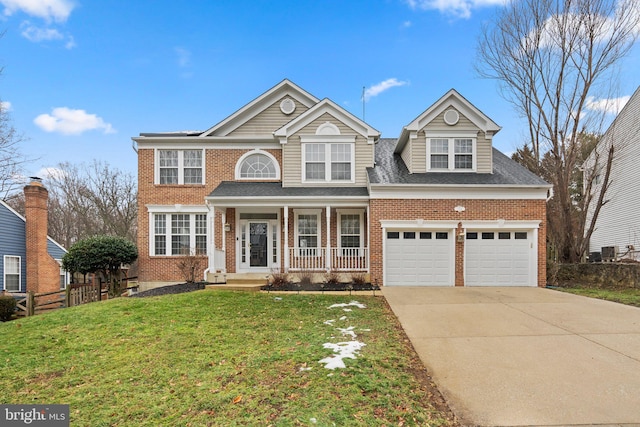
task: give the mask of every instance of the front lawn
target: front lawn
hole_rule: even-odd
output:
[[[589,297],[597,298],[633,306],[640,307],[640,289],[633,288],[615,289],[605,289],[583,288],[553,288],[561,291]]]
[[[383,298],[370,296],[294,295],[198,291],[190,293],[149,298],[124,298],[81,306],[1,324],[0,356],[2,403],[25,404],[70,404],[72,426],[123,426],[338,425],[453,425],[451,417]],[[342,359],[347,368],[327,369],[322,361],[339,364],[331,345],[351,341],[355,359]],[[367,308],[351,305],[328,308],[334,304],[356,300]]]

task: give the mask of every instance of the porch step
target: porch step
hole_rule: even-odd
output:
[[[215,273],[217,274],[208,273],[208,281],[213,284],[225,284],[228,286],[234,285],[251,286],[255,286],[259,287],[265,285],[267,282],[268,273]]]

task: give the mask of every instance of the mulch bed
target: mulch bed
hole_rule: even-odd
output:
[[[194,283],[188,283],[172,285],[154,288],[146,291],[136,293],[131,295],[131,297],[147,297],[181,293],[190,292],[198,290],[205,289],[205,285],[208,283],[200,282]]]
[[[367,291],[380,290],[379,286],[368,283],[359,284],[353,283],[308,283],[303,284],[299,283],[288,282],[277,286],[273,285],[266,285],[261,287],[262,290],[269,291],[334,291]]]

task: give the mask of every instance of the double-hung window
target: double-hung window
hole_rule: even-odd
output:
[[[203,150],[157,150],[157,183],[162,184],[203,184]]]
[[[20,292],[21,267],[21,256],[14,256],[4,255],[4,290],[11,292]]]
[[[300,256],[316,256],[318,253],[318,249],[320,246],[320,231],[319,212],[311,212],[303,211],[296,213],[296,235],[298,250]]]
[[[360,212],[344,211],[346,212],[339,212],[339,227],[338,231],[339,239],[339,244],[343,256],[359,256],[360,250],[363,241],[362,232],[363,228],[362,219],[362,213]]]
[[[432,171],[471,171],[475,170],[475,138],[429,138],[428,143],[428,169]]]
[[[354,144],[350,143],[303,143],[303,159],[304,167],[303,176],[305,181],[344,182],[352,182],[354,170],[353,166],[354,150]]]
[[[207,250],[207,214],[190,214],[176,213],[172,214],[164,213],[157,213],[153,215],[153,235],[154,239],[152,249],[154,255],[158,256],[169,255],[176,256],[194,254],[206,254]]]

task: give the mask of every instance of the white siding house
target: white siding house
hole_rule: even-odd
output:
[[[601,252],[603,247],[614,247],[619,256],[632,257],[640,261],[640,86],[635,92],[606,132],[589,160],[593,162],[596,155],[600,156],[602,165],[609,147],[613,144],[615,152],[611,170],[610,185],[605,197],[606,203],[602,208],[596,222],[596,226],[590,240],[590,252]],[[605,171],[596,169],[596,192],[601,184]]]

